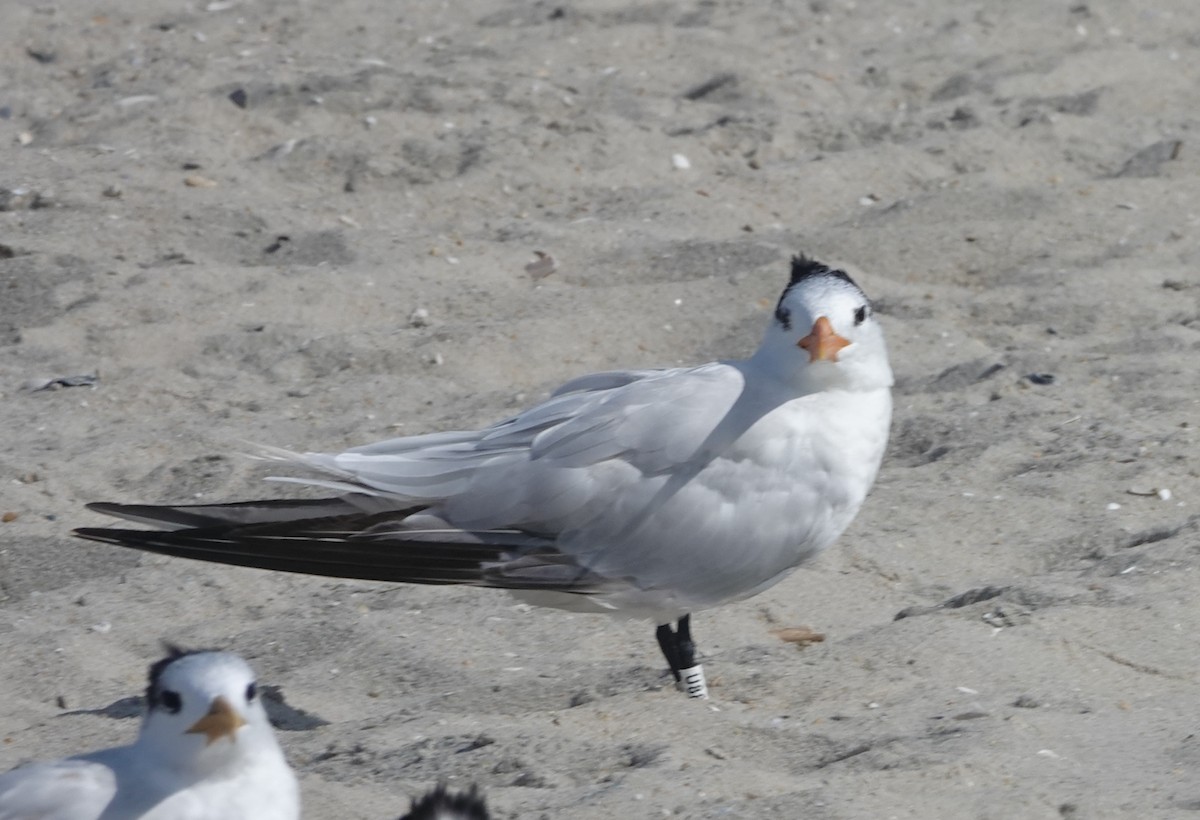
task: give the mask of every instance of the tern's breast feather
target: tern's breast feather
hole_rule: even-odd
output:
[[[615,507],[560,539],[560,544],[593,570],[612,577],[627,578],[640,588],[665,588],[698,610],[760,590],[831,544],[853,519],[877,470],[886,440],[890,406],[885,390],[878,395],[824,394],[795,400],[771,410],[694,474],[631,479],[620,493],[611,488],[608,495]],[[846,436],[845,424],[853,424],[858,435]]]

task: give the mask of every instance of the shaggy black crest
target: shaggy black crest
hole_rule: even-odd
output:
[[[451,794],[444,783],[439,783],[436,788],[418,799],[413,799],[409,813],[400,818],[400,820],[438,820],[444,817],[456,820],[491,820],[485,801],[474,784],[467,792]]]
[[[176,645],[164,642],[163,646],[168,655],[155,662],[149,667],[148,676],[148,684],[145,694],[146,701],[150,709],[162,706],[162,688],[160,684],[160,680],[167,667],[177,660],[186,656],[216,651],[212,649],[185,649]]]
[[[775,311],[775,317],[785,330],[791,330],[790,311],[783,307],[783,301],[791,289],[799,283],[811,277],[824,276],[829,276],[840,279],[857,288],[857,286],[845,271],[831,268],[802,254],[792,257],[790,281],[781,295]]]

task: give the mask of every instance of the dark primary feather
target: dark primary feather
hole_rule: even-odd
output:
[[[273,500],[261,502],[238,502],[215,504],[162,506],[95,502],[86,505],[89,510],[116,517],[172,528],[195,528],[225,524],[251,524],[326,517],[354,512],[357,508],[341,498]]]
[[[549,589],[586,594],[602,591],[608,582],[557,550],[549,539],[516,530],[413,529],[405,521],[422,508],[376,513],[355,512],[323,517],[294,518],[304,507],[292,501],[237,504],[160,507],[140,505],[94,504],[92,508],[115,516],[150,522],[161,521],[174,528],[189,520],[201,524],[180,529],[142,530],[111,528],[80,528],[74,533],[88,539],[166,555],[241,566],[332,577],[428,584],[463,584],[510,589]],[[308,502],[311,511],[355,507],[335,499]],[[278,504],[279,520],[270,520],[273,506]],[[240,523],[250,518],[257,523]]]

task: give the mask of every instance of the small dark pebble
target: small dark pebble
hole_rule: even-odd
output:
[[[1040,706],[1040,702],[1032,696],[1027,694],[1022,694],[1014,701],[1012,705],[1019,708],[1036,708]]]
[[[977,378],[979,382],[994,375],[1006,366],[1002,363],[994,363],[982,372]]]
[[[569,707],[572,708],[587,704],[592,702],[596,699],[588,690],[582,690],[572,695],[569,701]]]
[[[695,101],[704,98],[720,88],[730,84],[736,84],[738,76],[729,72],[723,72],[716,75],[684,92],[683,98],[690,101]]]
[[[472,751],[489,746],[495,743],[495,739],[485,734],[480,734],[465,745],[454,752],[459,753],[463,753]]]
[[[44,64],[48,64],[53,63],[58,56],[53,52],[45,50],[37,49],[31,47],[26,49],[27,55],[39,63]]]
[[[12,112],[11,106],[5,105],[0,107],[0,119],[7,120],[11,118]]]
[[[959,106],[949,118],[950,124],[956,128],[961,129],[973,128],[980,124],[980,119],[970,107],[966,106]]]
[[[1049,385],[1055,383],[1055,377],[1053,374],[1043,373],[1032,373],[1027,376],[1028,380],[1035,385]]]
[[[285,235],[281,235],[276,237],[275,241],[270,245],[264,249],[264,253],[271,254],[279,251],[286,242],[290,241],[289,237]]]
[[[228,95],[229,99],[237,106],[240,108],[245,109],[247,105],[248,96],[245,90],[239,87]]]
[[[189,171],[198,170],[202,167],[199,163],[191,162],[186,162],[181,165],[182,170]]]

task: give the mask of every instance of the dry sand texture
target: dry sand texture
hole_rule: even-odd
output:
[[[4,427],[0,587],[0,768],[128,738],[130,703],[161,638],[240,651],[294,708],[282,737],[312,817],[390,818],[437,778],[481,783],[501,818],[1180,817],[1200,809],[1197,415],[1200,14],[1191,0],[1152,2],[698,2],[464,3],[10,0],[0,6],[0,361]],[[99,523],[81,505],[94,500],[163,502],[268,495],[255,465],[235,456],[242,440],[313,450],[498,419],[579,372],[740,356],[754,347],[795,250],[853,265],[883,316],[898,377],[893,441],[877,486],[853,528],[821,559],[761,597],[695,619],[715,699],[691,703],[667,688],[649,625],[523,609],[501,593],[337,582],[156,558],[72,540],[70,527]],[[805,624],[827,638],[800,650],[771,631]],[[33,392],[25,384],[95,373],[99,384]],[[536,250],[553,255],[557,270],[539,279],[524,270]]]

